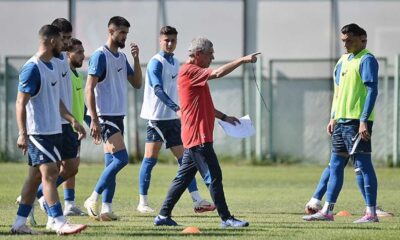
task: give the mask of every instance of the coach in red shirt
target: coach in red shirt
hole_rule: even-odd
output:
[[[209,80],[220,78],[228,74],[238,67],[243,64],[257,61],[256,53],[243,57],[239,58],[216,69],[208,68],[214,58],[214,51],[212,42],[205,38],[194,38],[189,48],[189,58],[185,64],[180,68],[178,79],[178,90],[180,101],[180,110],[182,130],[181,132],[184,149],[185,147],[182,163],[174,180],[173,180],[159,214],[154,221],[155,226],[163,225],[174,226],[178,225],[175,221],[171,219],[171,213],[173,208],[195,175],[198,170],[204,179],[209,171],[210,180],[209,190],[212,198],[217,208],[218,213],[222,220],[221,227],[246,227],[250,223],[235,218],[230,214],[225,199],[222,182],[222,172],[216,155],[213,148],[213,131],[215,118],[234,124],[239,124],[238,119],[224,114],[214,108],[208,84]]]

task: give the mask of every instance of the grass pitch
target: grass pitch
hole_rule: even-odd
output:
[[[309,200],[323,168],[308,166],[285,166],[263,167],[228,165],[222,165],[224,189],[230,210],[237,218],[249,221],[250,227],[242,229],[219,229],[220,220],[216,212],[195,215],[188,192],[184,194],[173,211],[173,219],[183,226],[176,227],[153,227],[153,220],[164,198],[171,180],[175,175],[177,167],[173,165],[158,164],[153,170],[151,187],[149,193],[150,203],[157,211],[153,214],[140,214],[135,210],[138,200],[138,177],[139,165],[128,165],[118,176],[117,190],[113,203],[113,211],[122,218],[118,222],[97,222],[84,217],[70,217],[72,223],[84,223],[89,225],[86,231],[73,238],[80,239],[187,239],[290,239],[400,239],[400,183],[400,169],[378,168],[377,172],[379,184],[378,204],[395,214],[393,218],[381,218],[381,223],[357,225],[351,222],[361,216],[364,208],[362,198],[356,185],[354,173],[350,167],[346,169],[344,186],[335,208],[336,211],[346,210],[352,213],[352,217],[336,217],[334,222],[305,222],[301,219],[305,203]],[[55,234],[45,231],[46,216],[36,207],[36,216],[39,226],[36,230],[43,231],[44,235],[34,236],[9,236],[10,227],[14,220],[17,208],[14,202],[20,191],[27,172],[27,166],[23,164],[3,163],[0,168],[0,239],[54,239]],[[91,165],[82,164],[77,178],[76,197],[77,204],[82,207],[84,199],[90,195],[103,167],[95,164]],[[187,226],[197,226],[202,233],[197,235],[186,235],[180,232]],[[202,196],[210,200],[209,194],[197,175],[199,189]],[[63,190],[59,190],[61,197]]]

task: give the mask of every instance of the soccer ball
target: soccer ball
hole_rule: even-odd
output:
[[[308,202],[306,205],[304,210],[306,214],[314,214],[321,210],[322,208],[322,207],[321,203],[317,203],[313,202],[315,203]]]

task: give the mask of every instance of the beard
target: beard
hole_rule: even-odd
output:
[[[61,52],[61,50],[54,48],[53,47],[52,52],[53,56],[58,56]]]
[[[71,63],[75,68],[79,68],[83,66],[82,65],[83,61],[77,62],[79,61],[71,61]]]
[[[125,41],[121,41],[123,40],[117,42],[117,46],[122,49],[125,47]]]

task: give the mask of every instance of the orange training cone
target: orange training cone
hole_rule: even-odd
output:
[[[191,234],[197,234],[201,233],[199,229],[199,228],[192,226],[188,227],[186,227],[182,232],[182,233]]]
[[[335,215],[337,216],[341,216],[346,217],[347,216],[351,216],[353,215],[349,212],[345,210],[343,210],[339,212]]]

